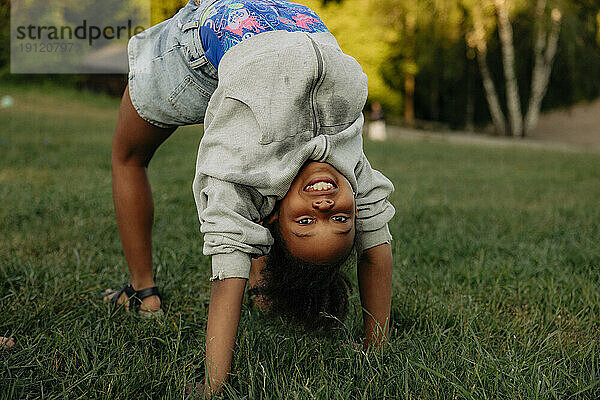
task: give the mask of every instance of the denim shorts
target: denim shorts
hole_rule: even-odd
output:
[[[173,17],[131,38],[128,45],[129,71],[128,83],[130,95],[134,108],[143,119],[156,126],[164,128],[203,123],[207,105],[218,84],[217,69],[205,58],[199,33],[199,24],[203,11],[215,1],[213,0],[192,0]]]

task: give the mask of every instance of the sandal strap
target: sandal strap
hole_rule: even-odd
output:
[[[142,302],[137,298],[137,293],[131,284],[127,283],[122,289],[115,293],[111,299],[111,302],[116,305],[120,296],[124,293],[127,297],[129,302],[129,309],[137,311]]]
[[[124,287],[117,291],[112,293],[111,302],[115,304],[116,304],[120,296],[124,293],[128,298],[132,298],[136,293],[131,284],[128,284],[124,286]]]
[[[157,286],[151,287],[136,291],[130,283],[128,283],[121,289],[113,294],[111,298],[111,301],[116,307],[118,303],[118,300],[123,293],[127,296],[129,303],[129,309],[136,312],[139,311],[140,307],[142,303],[142,300],[150,296],[156,295],[162,300],[159,290]]]
[[[140,301],[148,297],[156,295],[157,296],[162,300],[159,290],[157,286],[147,288],[136,291],[136,296]]]

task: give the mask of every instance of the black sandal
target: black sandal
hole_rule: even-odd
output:
[[[157,286],[147,288],[136,291],[130,283],[128,283],[120,290],[112,294],[110,301],[112,302],[116,310],[119,306],[117,302],[119,298],[123,293],[128,297],[129,305],[128,309],[143,315],[160,315],[163,313],[161,309],[154,311],[149,311],[139,310],[143,299],[155,295],[162,301],[161,295]]]

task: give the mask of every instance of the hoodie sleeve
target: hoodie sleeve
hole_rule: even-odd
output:
[[[380,172],[372,168],[363,152],[361,159],[355,169],[355,175],[357,179],[357,184],[356,203],[358,211],[357,220],[358,249],[359,253],[363,251],[381,244],[391,242],[392,238],[388,227],[388,223],[395,214],[395,210],[392,204],[387,199],[394,190],[393,183]]]
[[[236,184],[205,176],[197,176],[194,182],[193,190],[204,240],[203,253],[212,256],[212,273],[211,280],[220,280],[233,277],[244,278],[248,279],[251,265],[251,257],[258,257],[268,253],[273,242],[270,232],[264,227],[259,224],[262,218],[269,208],[268,201],[256,190],[250,187]]]

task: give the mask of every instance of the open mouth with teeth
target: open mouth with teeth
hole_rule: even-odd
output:
[[[312,181],[304,187],[304,192],[328,192],[338,188],[337,187],[333,180],[326,178],[320,178]]]

